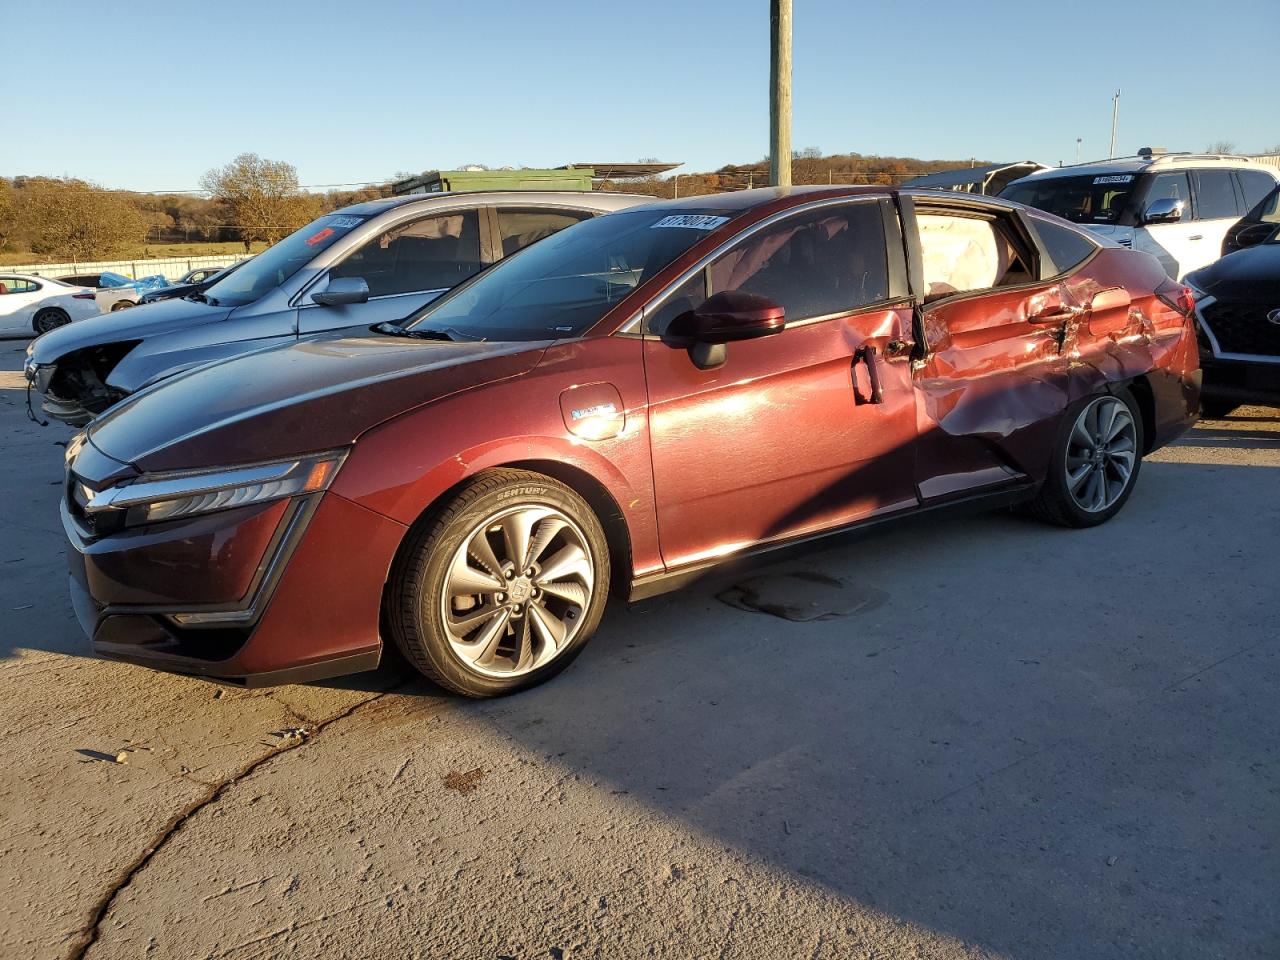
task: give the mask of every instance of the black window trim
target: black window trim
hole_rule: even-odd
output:
[[[892,206],[892,198],[886,193],[878,194],[833,197],[787,208],[763,219],[733,234],[671,281],[665,288],[652,297],[611,335],[661,341],[663,337],[647,330],[647,319],[659,309],[671,295],[695,275],[706,270],[714,260],[744,240],[787,219],[826,208],[873,202],[880,204],[883,215],[885,201]],[[905,275],[894,276],[895,267],[905,268],[905,262],[895,260],[892,248],[895,238],[886,231],[886,268],[889,274],[889,298],[844,311],[785,323],[785,330],[884,309],[910,299]]]

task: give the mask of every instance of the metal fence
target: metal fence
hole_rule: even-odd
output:
[[[74,262],[9,266],[0,266],[0,272],[53,277],[111,272],[122,274],[134,279],[160,274],[169,280],[176,280],[191,270],[201,267],[218,266],[228,266],[245,258],[243,254],[230,254],[219,256],[202,256],[87,262]]]

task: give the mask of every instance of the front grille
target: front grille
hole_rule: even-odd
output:
[[[1201,319],[1216,339],[1220,350],[1227,353],[1280,356],[1280,325],[1269,321],[1266,316],[1276,305],[1267,305],[1216,301],[1201,308]]]
[[[1120,245],[1126,247],[1132,247],[1132,238],[1120,238],[1115,241]]]

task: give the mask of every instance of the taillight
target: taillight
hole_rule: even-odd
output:
[[[1194,317],[1196,305],[1194,292],[1188,285],[1169,282],[1162,285],[1156,292],[1158,299],[1188,319]]]
[[[72,295],[73,299],[84,300],[95,300],[95,294],[91,293],[77,293]]]

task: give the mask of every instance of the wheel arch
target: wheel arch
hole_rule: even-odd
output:
[[[611,594],[625,597],[629,592],[633,568],[630,532],[619,504],[605,485],[580,467],[555,460],[531,458],[489,464],[466,475],[442,491],[420,511],[418,515],[406,528],[389,565],[383,589],[384,602],[409,545],[423,525],[431,523],[438,513],[464,488],[486,474],[502,469],[523,470],[541,474],[558,481],[583,498],[598,518],[604,530],[608,546],[612,577]]]
[[[71,318],[69,312],[61,306],[53,305],[38,306],[33,312],[31,319],[31,326],[34,333],[39,334],[41,333],[37,325],[37,319],[42,315],[48,313],[53,313],[60,314],[63,319],[64,324],[71,323]]]
[[[1143,441],[1143,454],[1150,453],[1154,447],[1156,432],[1156,421],[1154,392],[1149,381],[1145,375],[1139,375],[1126,383],[1119,386],[1128,388],[1138,406],[1142,421]]]

